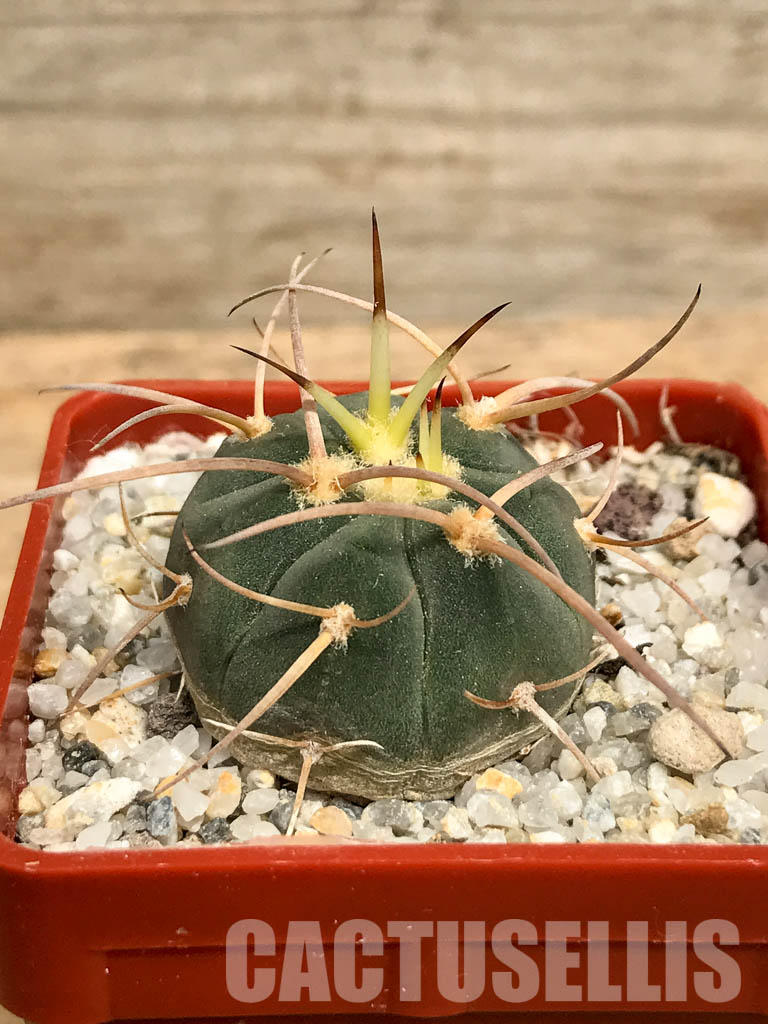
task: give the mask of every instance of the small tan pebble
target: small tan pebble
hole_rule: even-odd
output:
[[[121,537],[126,536],[127,532],[121,513],[109,513],[104,519],[102,524],[105,531],[111,535]]]
[[[61,511],[62,517],[66,520],[71,519],[81,511],[81,507],[79,497],[69,496],[63,502]]]
[[[34,673],[39,678],[47,678],[53,676],[61,664],[68,656],[66,650],[56,649],[43,649],[36,655],[34,663]]]
[[[666,554],[674,560],[692,561],[699,554],[698,543],[705,534],[714,532],[712,527],[708,521],[690,532],[666,542],[663,546]],[[679,517],[672,521],[664,532],[669,533],[691,524],[694,521]]]
[[[607,604],[600,609],[600,613],[609,624],[615,627],[619,626],[623,620],[623,614],[619,606],[612,602]]]
[[[681,824],[692,824],[698,833],[706,836],[711,835],[726,835],[728,831],[729,817],[728,812],[722,803],[708,805],[682,817]]]
[[[276,778],[273,773],[265,769],[252,769],[247,772],[245,779],[245,784],[247,789],[270,789],[275,788],[276,782]]]
[[[468,839],[471,835],[473,831],[466,808],[450,807],[440,822],[440,831],[444,837],[454,840],[461,840]]]
[[[648,835],[652,842],[663,844],[672,842],[677,831],[677,827],[673,820],[667,819],[660,819],[651,823],[648,828]]]
[[[309,820],[309,825],[322,835],[349,836],[353,834],[351,821],[344,811],[334,806],[327,806],[321,808],[314,813]]]
[[[716,767],[726,756],[708,735],[692,722],[682,709],[676,708],[665,713],[652,724],[648,734],[648,746],[655,759],[685,774],[708,772]],[[743,729],[737,715],[718,708],[696,704],[694,709],[722,741],[734,757],[738,757],[743,745]]]
[[[239,775],[234,771],[225,770],[219,774],[215,788],[211,791],[209,803],[204,816],[209,820],[221,817],[225,818],[230,816],[239,805],[242,791],[242,782]]]
[[[611,704],[615,707],[617,711],[625,710],[626,705],[623,697],[607,682],[598,677],[589,687],[584,696],[586,704],[591,704],[599,702],[606,702]]]
[[[36,815],[41,813],[45,808],[39,796],[31,786],[27,786],[20,792],[18,800],[18,810],[20,815]]]
[[[83,711],[75,711],[62,717],[59,722],[59,730],[64,738],[70,740],[85,734],[85,730],[90,719],[90,713]]]
[[[105,582],[126,593],[132,596],[139,594],[142,589],[142,581],[140,576],[135,569],[129,569],[121,568],[113,569],[104,570],[103,578]]]
[[[112,658],[102,670],[102,675],[112,675],[119,672],[120,668]],[[103,656],[107,654],[107,648],[103,647],[97,647],[92,651],[92,655],[95,662],[99,662]]]
[[[616,818],[616,823],[621,832],[625,834],[639,833],[644,831],[641,821],[636,817],[620,817],[622,816]]]
[[[87,739],[95,745],[111,764],[116,764],[129,754],[130,747],[125,737],[120,734],[114,723],[95,716],[87,723],[84,731]]]
[[[523,790],[523,786],[517,779],[494,768],[489,768],[478,777],[476,785],[476,790],[492,790],[505,796],[511,800]]]
[[[614,775],[618,772],[618,767],[614,759],[605,755],[598,755],[591,760],[592,766],[600,777],[605,777]]]
[[[112,723],[99,719],[95,716],[87,722],[85,729],[86,738],[95,745],[100,747],[100,744],[106,741],[116,740],[120,738],[119,734]]]
[[[131,747],[137,746],[147,738],[147,713],[140,707],[131,703],[124,697],[118,697],[106,701],[100,705],[97,711],[93,714],[89,728],[93,728],[98,723],[104,723],[116,732],[121,739]]]

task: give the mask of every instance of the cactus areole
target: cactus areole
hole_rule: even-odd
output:
[[[336,611],[336,619],[320,620],[332,639],[250,729],[239,734],[232,747],[243,763],[268,768],[291,780],[299,778],[303,750],[330,748],[312,769],[312,787],[365,797],[446,795],[470,775],[518,752],[541,734],[541,724],[528,712],[512,708],[488,710],[467,699],[465,690],[489,700],[504,701],[519,682],[543,683],[576,673],[588,662],[593,632],[587,621],[527,570],[473,546],[476,536],[490,536],[546,565],[591,604],[595,601],[594,559],[573,527],[580,510],[564,488],[544,477],[502,503],[524,530],[513,531],[505,520],[477,517],[481,505],[466,496],[466,485],[489,497],[537,464],[502,424],[475,429],[462,410],[441,408],[439,393],[430,417],[424,400],[458,349],[492,314],[487,315],[438,357],[406,398],[391,395],[386,314],[374,223],[374,296],[370,386],[367,392],[339,399],[289,370],[305,386],[303,410],[274,417],[260,437],[226,439],[216,456],[270,460],[307,471],[310,487],[267,472],[204,472],[181,509],[170,545],[166,568],[193,578],[189,602],[166,613],[191,692],[202,718],[221,736],[248,715],[318,638],[318,619],[287,607],[259,603],[221,584],[212,573],[273,598]],[[367,466],[424,468],[463,485],[464,494],[428,480],[396,475],[344,482]],[[555,718],[567,709],[578,680],[541,693],[537,701]],[[281,515],[290,517],[287,525],[221,545],[215,542]],[[344,615],[358,623],[387,617],[373,628],[343,628]],[[432,510],[450,518],[424,522]],[[350,511],[333,514],[339,502]],[[300,513],[316,509],[316,519]]]

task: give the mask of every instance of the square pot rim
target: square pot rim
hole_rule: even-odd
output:
[[[301,868],[334,874],[377,867],[420,872],[455,869],[475,873],[515,866],[535,874],[560,863],[602,871],[657,871],[679,875],[694,865],[710,870],[727,865],[731,871],[762,872],[768,865],[768,845],[645,844],[641,843],[485,844],[436,844],[287,842],[284,837],[256,843],[176,849],[85,850],[81,852],[50,852],[29,848],[0,833],[0,875],[73,877],[84,872],[120,876],[135,873],[138,878],[162,868],[198,875],[225,871],[234,874]],[[682,378],[644,378],[618,384],[615,389],[626,397],[656,395],[668,384],[672,401],[680,391],[700,401],[737,406],[750,420],[759,436],[763,454],[768,458],[768,408],[737,382],[720,383]],[[85,391],[67,398],[54,413],[40,472],[38,488],[57,483],[67,462],[67,441],[74,418],[86,407],[114,402],[115,395]],[[0,632],[0,687],[8,674],[8,659],[4,640],[22,632],[34,581],[21,579],[17,568]],[[252,386],[250,381],[182,379],[129,379],[121,383],[165,389],[182,394],[212,387],[243,390]],[[29,548],[42,545],[54,499],[33,504],[19,559],[20,567]],[[322,383],[339,394],[367,390],[366,382],[333,380]],[[473,387],[476,396],[497,394],[517,381],[489,381]],[[267,381],[266,395],[299,396],[295,384]],[[446,387],[443,401],[450,406],[456,399],[456,388]]]

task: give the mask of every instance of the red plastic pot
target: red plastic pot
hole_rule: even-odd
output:
[[[15,795],[23,784],[23,752],[26,734],[26,693],[48,590],[49,557],[59,526],[50,502],[34,505],[0,638],[0,1003],[37,1024],[147,1019],[280,1018],[336,1013],[345,1021],[373,1013],[429,1017],[468,1013],[467,1021],[499,1012],[519,1019],[606,1020],[633,1014],[671,1020],[681,1013],[724,1021],[768,1013],[768,849],[759,846],[507,845],[294,845],[50,854],[13,843]],[[763,536],[768,534],[768,410],[736,385],[673,381],[669,389],[678,428],[685,439],[715,444],[738,454],[759,498]],[[86,459],[92,440],[144,406],[134,400],[86,393],[63,404],[54,419],[40,477],[40,487],[71,477]],[[388,936],[387,922],[457,922],[484,922],[468,929],[487,961],[467,960],[464,973],[474,987],[467,1001],[438,970],[435,941],[425,936],[421,945],[421,992],[416,999],[406,970],[417,964],[416,949]],[[244,383],[163,382],[150,385],[247,414],[251,387]],[[521,946],[522,971],[494,983],[493,972],[510,972],[491,944],[494,929],[510,918],[524,923],[535,944]],[[620,388],[640,417],[642,446],[657,437],[660,382],[638,381]],[[243,919],[262,921],[275,945],[231,957],[228,987],[225,942],[231,926]],[[615,439],[614,411],[608,402],[597,397],[579,407],[588,441]],[[360,945],[355,975],[338,924],[360,918],[382,928],[384,945]],[[130,436],[147,441],[174,427],[208,432],[207,421],[184,417],[145,422]],[[739,944],[716,949],[724,974],[708,963],[701,939],[713,920],[729,923],[716,942],[735,936]],[[300,988],[296,922],[307,922],[312,982]],[[295,387],[268,385],[268,410],[273,413],[297,407]],[[367,979],[382,982],[357,1003],[353,988]],[[558,430],[565,422],[554,413],[541,426]],[[420,929],[394,925],[391,929],[413,939]],[[359,389],[348,383],[331,385],[341,392]],[[664,941],[673,935],[682,939],[678,948]],[[255,980],[264,990],[243,992]],[[492,395],[505,385],[485,386]]]

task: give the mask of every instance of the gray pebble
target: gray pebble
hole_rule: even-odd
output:
[[[342,797],[332,797],[328,805],[337,807],[343,811],[350,817],[356,820],[361,818],[363,811],[363,807],[348,800]]]
[[[146,831],[142,831],[129,834],[127,836],[128,841],[131,848],[162,848],[164,843],[153,837]]]
[[[150,835],[158,839],[167,839],[176,835],[177,828],[176,817],[171,798],[167,795],[150,803],[147,809],[147,827]]]
[[[738,841],[745,844],[760,844],[762,841],[761,834],[759,830],[755,828],[746,828],[739,834]]]
[[[197,724],[198,720],[197,714],[193,701],[185,689],[178,698],[176,693],[170,693],[155,700],[148,709],[147,728],[148,736],[157,735],[162,736],[170,741],[183,729],[190,724]]]
[[[203,823],[200,828],[198,835],[202,843],[207,844],[221,843],[230,841],[232,837],[228,822],[225,818],[215,818]]]
[[[361,817],[362,822],[369,823],[377,827],[391,828],[396,837],[416,832],[423,824],[423,816],[414,805],[398,799],[391,798],[373,801],[365,808]]]
[[[425,803],[423,807],[423,813],[426,823],[431,827],[436,829],[440,827],[441,822],[453,805],[451,802],[444,800],[433,800]]]
[[[83,775],[90,777],[94,776],[98,771],[109,768],[106,762],[100,759],[93,759],[82,764],[79,770]]]
[[[17,837],[20,842],[25,843],[30,841],[30,834],[33,829],[44,827],[44,813],[33,815],[22,815],[18,818],[17,825]]]
[[[94,774],[83,771],[83,766],[94,761],[101,761],[101,751],[90,741],[85,740],[79,742],[64,753],[62,760],[64,769],[68,771],[72,770],[81,772],[84,774]]]
[[[125,810],[123,828],[126,835],[134,834],[146,830],[147,826],[147,807],[140,804],[132,804]]]
[[[270,813],[268,819],[283,835],[286,831],[292,815],[294,799],[294,795],[292,793],[290,799],[286,799],[281,797],[280,801]]]

